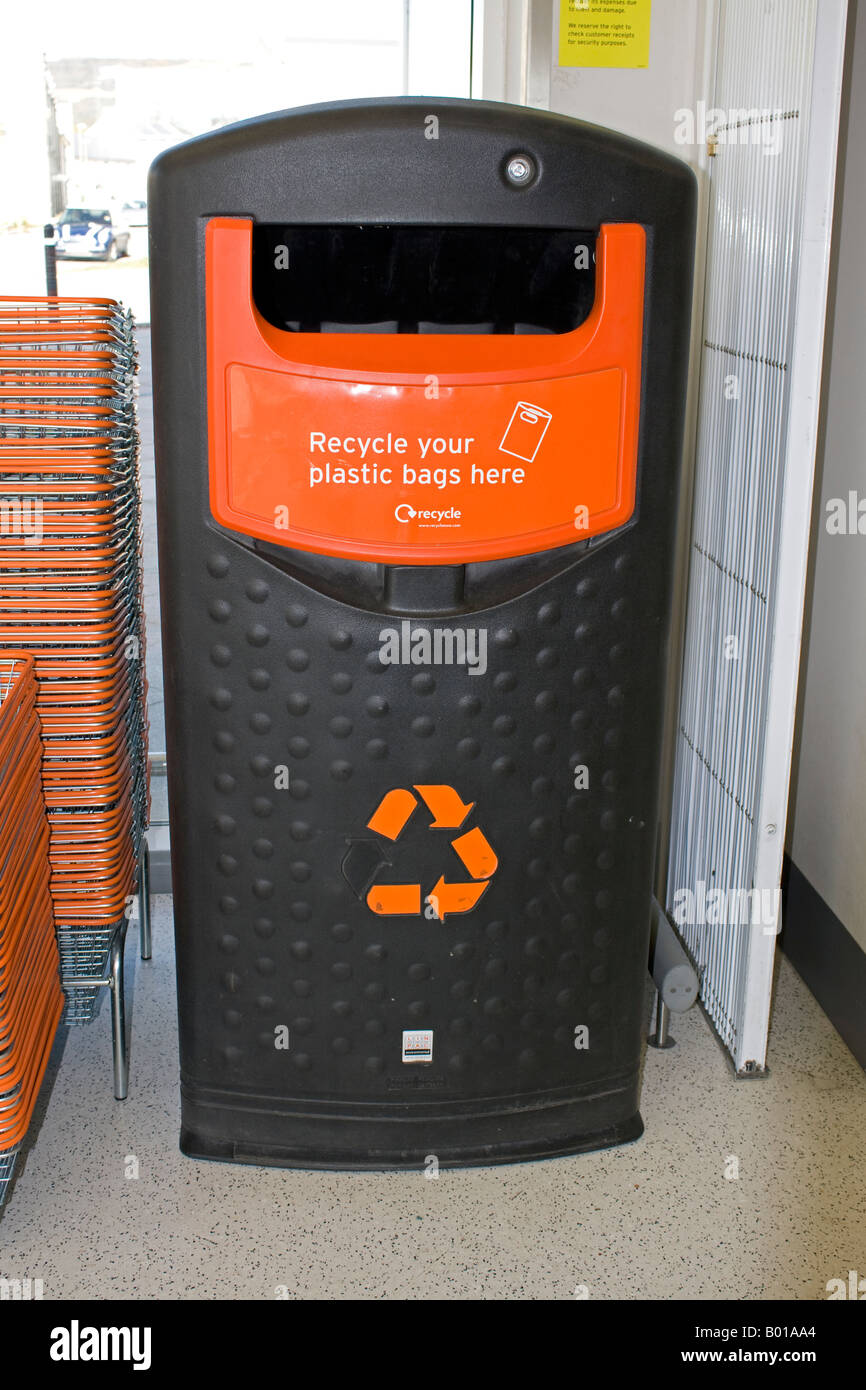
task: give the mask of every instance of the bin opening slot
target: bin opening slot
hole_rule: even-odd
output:
[[[589,316],[595,297],[595,230],[487,226],[256,224],[253,229],[252,289],[255,306],[266,322],[283,331],[316,333],[511,334],[561,334],[575,330]]]

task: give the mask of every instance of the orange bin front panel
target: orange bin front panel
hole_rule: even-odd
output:
[[[252,222],[216,217],[208,223],[206,245],[210,493],[213,516],[231,530],[297,549],[391,563],[459,563],[544,551],[613,530],[634,513],[644,306],[645,232],[635,224],[603,225],[598,240],[596,302],[587,320],[571,332],[547,336],[322,334],[282,332],[259,315],[252,296]]]

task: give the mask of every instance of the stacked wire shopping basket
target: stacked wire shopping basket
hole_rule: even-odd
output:
[[[24,649],[33,654],[37,683],[37,706],[44,748],[43,781],[50,831],[51,888],[66,1005],[64,1023],[85,1023],[93,1017],[112,946],[121,938],[136,890],[148,812],[140,503],[134,391],[136,355],[131,316],[112,300],[0,297],[0,649]]]
[[[49,833],[43,798],[41,776],[42,750],[36,706],[36,687],[33,658],[26,653],[0,653],[0,1205],[4,1199],[21,1143],[29,1124],[63,1006],[49,882]]]

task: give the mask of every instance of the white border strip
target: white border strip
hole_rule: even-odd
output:
[[[789,387],[789,408],[770,666],[764,735],[764,757],[756,819],[755,889],[777,890],[781,877],[791,767],[818,427],[847,15],[847,0],[818,0],[817,9],[797,285]],[[734,1062],[738,1071],[750,1060],[762,1068],[765,1062],[776,938],[759,925],[750,929],[743,1017]]]

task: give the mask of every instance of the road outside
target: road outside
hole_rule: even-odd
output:
[[[109,298],[116,299],[132,312],[138,324],[148,324],[150,320],[146,227],[133,227],[131,233],[128,256],[112,262],[60,260],[57,267],[58,291],[61,296]],[[0,296],[45,294],[44,252],[41,230],[13,231],[0,231]]]

